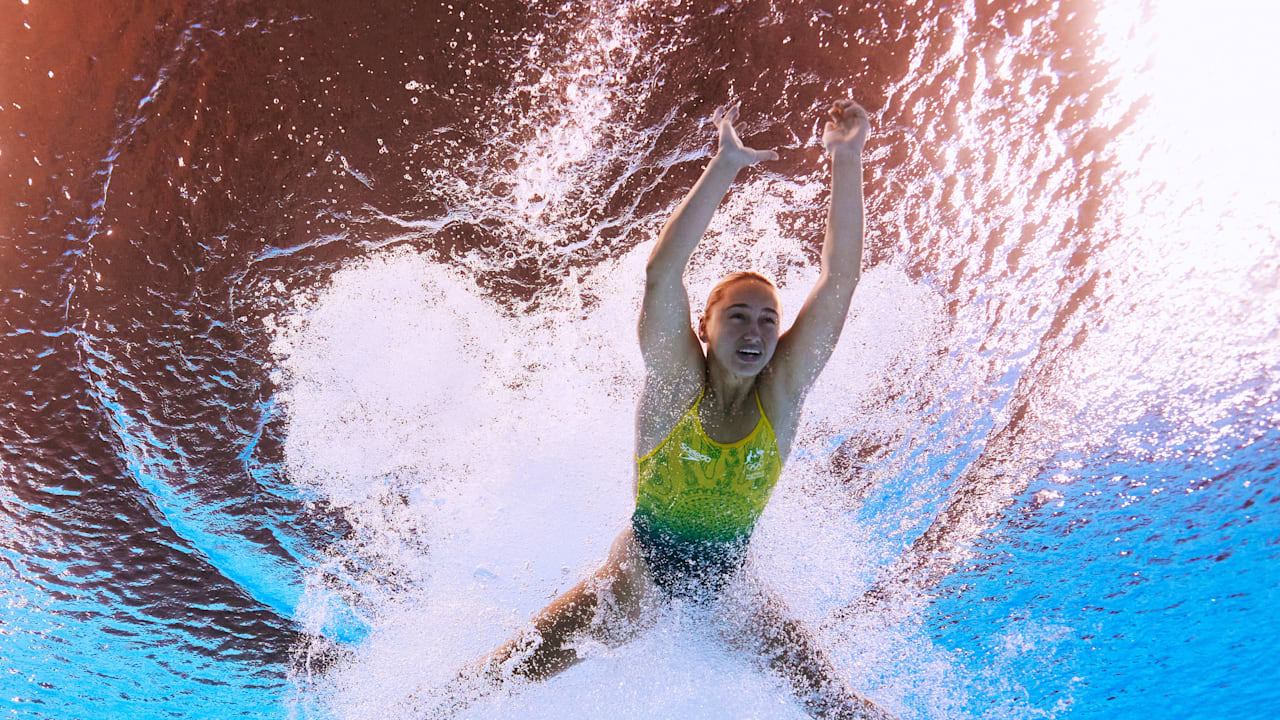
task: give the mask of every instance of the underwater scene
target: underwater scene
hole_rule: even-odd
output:
[[[617,0],[601,2],[225,0],[6,0],[0,50],[0,712],[18,719],[371,719],[424,717],[417,701],[516,633],[542,607],[598,568],[635,507],[636,407],[645,374],[636,332],[648,258],[661,229],[716,152],[715,108],[740,102],[742,142],[779,155],[740,173],[684,274],[696,320],[711,287],[729,270],[758,270],[778,283],[785,327],[818,278],[832,168],[821,141],[827,110],[841,98],[862,103],[871,121],[863,157],[866,223],[861,279],[836,351],[807,398],[788,462],[751,539],[748,563],[825,649],[843,682],[903,720],[1038,718],[1130,720],[1280,717],[1280,563],[1280,101],[1273,90],[1280,8],[1269,3],[1124,0]],[[458,718],[809,718],[777,674],[722,637],[721,618],[696,603],[675,602],[626,644],[579,642],[575,667],[460,709]]]

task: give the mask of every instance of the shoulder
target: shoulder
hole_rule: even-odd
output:
[[[660,444],[673,430],[681,418],[696,401],[704,389],[704,373],[663,374],[647,373],[638,404],[636,419],[635,455],[639,458],[644,457]]]

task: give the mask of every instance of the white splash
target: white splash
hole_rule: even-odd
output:
[[[330,504],[343,508],[357,535],[333,552],[366,568],[364,603],[374,614],[372,637],[352,659],[319,680],[337,717],[388,716],[413,690],[443,684],[460,667],[502,643],[548,601],[598,565],[632,510],[633,420],[641,370],[634,332],[647,246],[551,289],[537,312],[511,317],[462,276],[411,251],[385,252],[337,272],[327,287],[299,304],[299,313],[277,322],[276,350],[290,419],[285,453],[293,481],[313,489]],[[475,709],[475,717],[560,716],[590,707],[624,718],[694,712],[701,717],[799,717],[796,706],[771,678],[717,639],[688,635],[678,618],[619,650],[606,652],[545,685]],[[814,622],[860,589],[870,567],[861,548],[868,535],[830,502],[840,489],[786,479],[761,524],[755,551],[760,566],[776,577],[776,588],[805,620]],[[919,341],[918,332],[885,333],[877,344],[851,342],[837,355],[835,371],[808,410],[818,424],[841,422],[860,394],[875,390],[874,376]],[[923,290],[893,270],[869,272],[860,311],[847,331],[852,339],[868,322],[920,328]],[[862,667],[863,681],[876,683],[885,669]],[[583,310],[580,292],[601,300]],[[631,691],[615,693],[624,677]]]

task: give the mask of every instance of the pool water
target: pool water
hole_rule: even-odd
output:
[[[903,718],[1250,718],[1280,715],[1280,674],[1265,655],[1280,637],[1280,384],[1280,271],[1277,102],[1269,93],[1275,11],[1262,3],[1024,2],[688,2],[357,4],[140,1],[124,7],[21,0],[0,23],[0,399],[0,709],[14,718],[415,718],[410,696],[434,691],[597,565],[632,511],[632,421],[642,373],[634,332],[645,260],[658,230],[713,153],[712,109],[741,99],[744,141],[782,156],[741,174],[685,276],[695,306],[724,271],[751,267],[778,279],[786,320],[816,279],[829,172],[817,137],[832,100],[852,96],[870,109],[865,270],[839,348],[809,399],[792,457],[752,542],[751,565],[796,617],[816,632],[847,682]],[[550,682],[476,703],[465,717],[800,718],[804,713],[752,654],[722,641],[716,612],[677,604],[626,646],[580,646],[587,660]]]

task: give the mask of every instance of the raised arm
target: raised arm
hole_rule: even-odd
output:
[[[646,283],[639,328],[642,355],[650,375],[666,379],[680,379],[693,373],[700,384],[703,358],[700,345],[690,323],[690,305],[683,278],[685,268],[714,213],[739,171],[762,160],[777,159],[776,152],[750,149],[742,144],[734,128],[738,115],[737,105],[717,110],[712,119],[719,131],[719,149],[695,185],[664,226],[646,267]]]
[[[832,190],[825,237],[822,249],[820,276],[788,332],[780,340],[773,365],[775,377],[792,398],[801,398],[818,376],[831,355],[845,323],[854,290],[860,278],[864,225],[861,155],[869,129],[866,110],[851,100],[841,100],[833,107],[823,135],[823,143],[832,159]]]

